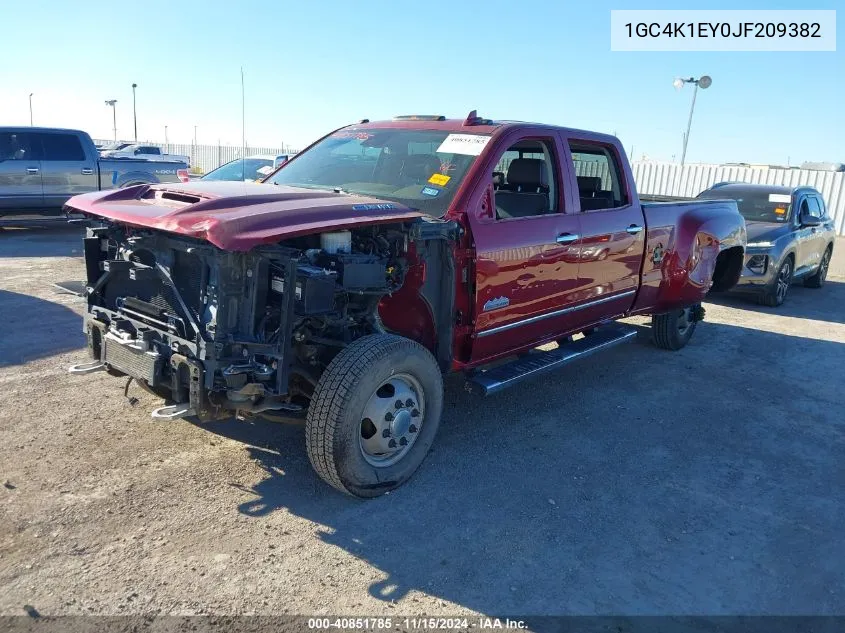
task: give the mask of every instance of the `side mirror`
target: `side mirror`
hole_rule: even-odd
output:
[[[815,227],[821,225],[821,220],[819,217],[808,214],[802,214],[801,219],[801,225],[807,227]]]

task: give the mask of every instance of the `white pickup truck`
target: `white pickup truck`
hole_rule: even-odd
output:
[[[100,155],[105,158],[130,158],[169,162],[170,161],[176,161],[183,162],[190,166],[190,157],[183,155],[168,154],[162,152],[160,147],[151,145],[131,144],[117,150],[105,150],[100,152]]]

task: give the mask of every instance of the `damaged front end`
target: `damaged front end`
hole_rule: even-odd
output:
[[[70,368],[74,374],[101,370],[127,376],[168,403],[152,413],[157,418],[194,416],[204,421],[237,415],[246,416],[276,411],[292,415],[306,409],[321,371],[346,343],[368,333],[382,331],[377,309],[380,298],[397,290],[404,280],[406,239],[402,231],[370,228],[297,238],[281,245],[261,246],[247,252],[228,252],[202,240],[116,224],[90,228],[84,240],[88,307],[84,325],[93,362]]]

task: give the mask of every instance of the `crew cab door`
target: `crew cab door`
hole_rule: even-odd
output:
[[[581,227],[581,248],[577,300],[585,304],[583,318],[597,321],[618,316],[630,309],[639,288],[646,234],[643,212],[636,196],[627,163],[616,145],[588,138],[566,137],[564,141],[566,149],[566,159],[571,162],[572,179],[569,184],[577,193],[576,204]]]
[[[513,132],[498,142],[482,167],[486,174],[484,195],[481,202],[468,212],[476,252],[474,309],[475,335],[471,356],[473,360],[480,360],[503,354],[521,347],[546,341],[567,330],[574,319],[567,309],[574,303],[577,286],[580,224],[578,216],[570,212],[571,201],[560,184],[566,181],[560,159],[563,149],[556,134],[550,131],[548,135]]]
[[[0,210],[15,211],[43,207],[43,191],[41,175],[41,164],[39,146],[33,145],[31,132],[0,131]]]
[[[52,208],[61,208],[70,197],[80,194],[98,190],[98,179],[97,166],[93,157],[87,157],[79,136],[75,133],[46,131],[35,134],[42,146],[42,177],[44,188],[44,206]]]

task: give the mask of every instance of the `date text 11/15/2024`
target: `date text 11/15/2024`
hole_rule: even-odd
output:
[[[472,629],[480,631],[507,630],[526,630],[528,625],[524,620],[516,620],[486,617],[468,618],[464,617],[452,618],[421,616],[423,617],[372,617],[308,618],[308,630],[354,630],[369,631],[388,630],[399,624],[406,630],[424,631],[429,630],[453,630],[462,631]]]

